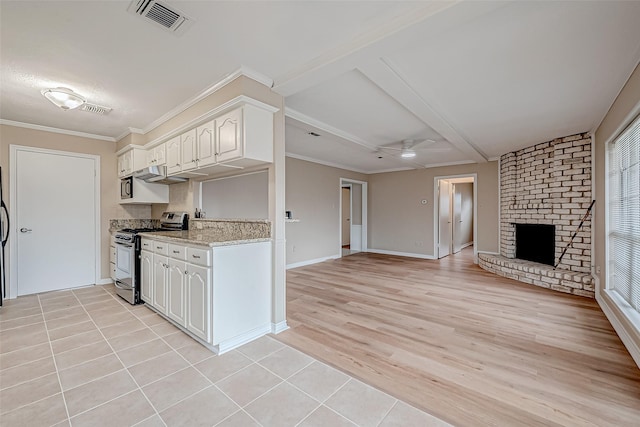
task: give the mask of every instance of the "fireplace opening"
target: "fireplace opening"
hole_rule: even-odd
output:
[[[533,224],[515,224],[516,230],[516,258],[545,264],[553,266],[555,259],[555,225]]]

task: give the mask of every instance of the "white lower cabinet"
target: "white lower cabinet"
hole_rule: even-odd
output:
[[[168,262],[169,267],[168,280],[168,307],[167,316],[179,325],[184,327],[186,326],[185,309],[185,304],[186,300],[185,296],[186,274],[186,262],[170,258]]]
[[[152,287],[153,283],[153,252],[143,250],[141,253],[140,263],[141,279],[141,294],[140,296],[143,301],[151,305],[153,301]]]
[[[154,252],[142,251],[141,266],[141,278],[143,299],[157,311],[201,341],[221,354],[260,336],[270,331],[271,289],[271,242],[264,242],[208,248],[201,246],[188,246],[145,239],[144,241]],[[144,267],[151,264],[152,268]]]
[[[167,289],[168,275],[168,257],[162,255],[154,254],[153,259],[152,295],[153,307],[159,312],[166,315],[167,313],[168,297]]]
[[[195,335],[208,343],[212,343],[211,330],[211,277],[212,269],[192,264],[186,264],[186,269],[187,287],[186,285],[187,321],[186,328]]]

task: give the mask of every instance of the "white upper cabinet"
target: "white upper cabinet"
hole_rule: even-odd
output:
[[[118,156],[117,160],[118,174],[119,177],[122,178],[130,175],[137,170],[144,168],[146,164],[146,151],[142,149],[138,148],[133,148]]]
[[[208,166],[216,163],[215,125],[215,121],[212,120],[196,128],[196,138],[197,142],[196,146],[198,167]]]
[[[184,133],[180,136],[181,154],[181,170],[184,171],[194,169],[197,167],[197,152],[196,129],[193,129],[189,131]]]
[[[264,105],[258,106],[248,103],[244,103],[234,109],[216,117],[211,113],[209,121],[175,136],[163,143],[144,152],[143,165],[131,168],[132,159],[128,158],[119,159],[118,168],[120,176],[126,176],[127,171],[131,172],[146,166],[154,166],[167,165],[167,175],[186,177],[184,178],[200,177],[236,169],[257,166],[273,162],[273,115],[276,110]]]
[[[146,153],[146,160],[147,166],[160,166],[166,164],[166,142],[155,147],[148,149]]]
[[[242,167],[248,167],[273,162],[273,113],[252,105],[247,104],[216,118],[217,162]]]
[[[223,162],[240,158],[243,154],[243,122],[242,118],[243,109],[241,108],[230,112],[216,119],[216,124],[217,154],[217,162]]]
[[[170,174],[180,172],[181,168],[181,145],[180,136],[177,136],[166,142],[166,155],[167,173]]]

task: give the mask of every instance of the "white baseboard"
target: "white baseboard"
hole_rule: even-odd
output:
[[[271,332],[271,324],[269,323],[239,335],[227,340],[222,341],[216,346],[217,354],[220,355],[231,350],[241,346],[262,336],[266,334]]]
[[[278,323],[271,323],[271,333],[274,334],[278,334],[290,328],[287,324],[286,320]]]
[[[462,245],[461,246],[461,250],[465,248],[473,245],[475,243],[472,241],[467,243],[466,243]]]
[[[429,255],[413,253],[401,252],[376,249],[369,248],[367,251],[373,253],[391,255],[409,257],[432,260],[437,259],[433,255]]]
[[[99,279],[96,283],[96,285],[104,285],[113,283],[113,280],[110,278],[101,278],[103,279]]]
[[[497,252],[481,251],[476,252],[479,254],[483,254],[499,256],[501,254]]]
[[[609,321],[639,368],[640,368],[640,339],[635,339],[619,318],[617,314],[619,310],[618,308],[612,308],[609,303],[610,296],[603,296],[598,292],[596,292],[595,296],[598,303]],[[610,303],[614,304],[613,301]]]
[[[290,269],[305,266],[323,262],[328,260],[337,259],[341,257],[338,255],[331,255],[333,256],[324,257],[305,261],[289,264],[286,265],[286,269]]]

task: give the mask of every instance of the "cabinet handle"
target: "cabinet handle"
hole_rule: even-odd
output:
[[[175,250],[174,250],[172,251],[174,254],[178,254],[180,252]]]
[[[193,258],[200,259],[201,257],[196,255],[192,255]]]
[[[158,246],[157,245],[156,249],[160,250],[163,248]]]

